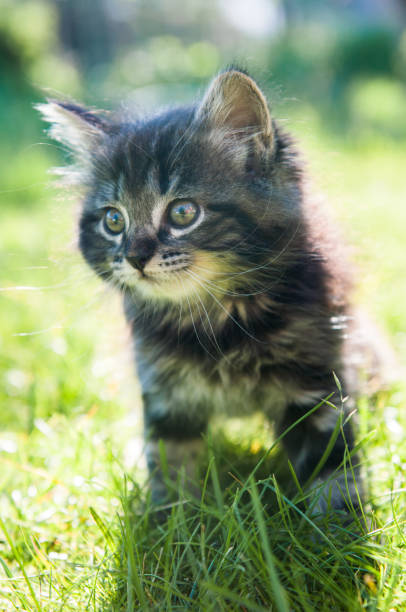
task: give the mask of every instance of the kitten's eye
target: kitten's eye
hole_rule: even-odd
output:
[[[125,224],[125,220],[123,215],[118,209],[114,208],[109,208],[105,214],[104,219],[104,225],[107,231],[114,234],[119,234],[124,230]]]
[[[198,206],[194,203],[190,201],[179,201],[172,204],[169,210],[169,219],[173,226],[178,227],[185,227],[191,225],[197,218],[199,214],[199,210]]]

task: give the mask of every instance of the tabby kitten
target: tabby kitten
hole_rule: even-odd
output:
[[[317,468],[330,440],[336,438],[312,486],[318,490],[317,508],[324,512],[330,506],[339,510],[359,501],[357,458],[352,454],[352,469],[342,467],[354,447],[348,405],[339,398],[350,392],[351,373],[346,361],[348,306],[348,286],[340,257],[334,254],[335,235],[320,222],[317,208],[304,195],[302,166],[292,141],[271,117],[265,99],[254,80],[243,72],[232,68],[214,78],[200,103],[194,106],[175,108],[145,119],[109,117],[70,103],[51,100],[39,108],[51,124],[50,135],[74,152],[75,165],[64,172],[70,181],[79,182],[85,191],[80,226],[80,248],[86,260],[99,276],[122,290],[125,313],[132,330],[143,393],[147,458],[154,501],[165,501],[167,493],[160,464],[159,440],[165,443],[167,462],[175,478],[182,465],[190,478],[194,478],[195,463],[209,419],[214,413],[249,414],[261,409],[274,423],[300,481],[305,484]],[[340,429],[335,429],[338,418],[343,418]]]

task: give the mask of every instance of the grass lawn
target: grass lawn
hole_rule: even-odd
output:
[[[2,152],[2,166],[10,165],[11,188],[2,191],[0,325],[0,611],[143,610],[339,611],[406,611],[406,502],[405,385],[401,381],[373,401],[365,398],[359,402],[359,438],[368,488],[367,516],[345,529],[336,521],[314,523],[300,502],[305,497],[299,490],[288,495],[283,476],[275,478],[278,464],[284,462],[259,415],[247,422],[235,419],[212,428],[208,442],[208,468],[204,475],[202,501],[175,504],[166,525],[157,524],[148,502],[142,446],[139,392],[118,297],[101,285],[81,262],[74,246],[75,201],[60,197],[47,184],[46,167],[53,162],[47,147],[27,148],[14,157]],[[316,114],[304,121],[293,118],[290,125],[303,142],[315,184],[328,196],[354,249],[359,285],[358,298],[387,331],[403,365],[406,351],[405,318],[406,143],[387,138],[356,140],[327,134]]]

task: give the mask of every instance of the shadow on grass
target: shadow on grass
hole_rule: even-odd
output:
[[[263,611],[363,610],[373,594],[377,569],[373,559],[377,549],[366,528],[356,517],[344,524],[338,515],[315,518],[308,511],[308,496],[298,491],[286,468],[286,459],[280,450],[273,451],[264,457],[264,450],[253,453],[242,453],[221,434],[210,440],[207,472],[202,475],[202,499],[191,499],[178,489],[178,498],[166,508],[166,521],[157,520],[157,510],[152,507],[147,495],[133,482],[131,491],[126,483],[122,497],[122,508],[113,541],[117,547],[113,556],[114,562],[108,573],[111,583],[108,596],[100,608],[103,612],[125,610],[222,610]],[[364,576],[370,576],[369,588]]]

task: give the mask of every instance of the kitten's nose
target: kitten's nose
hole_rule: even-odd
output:
[[[149,257],[132,256],[127,256],[126,258],[127,260],[132,266],[142,272],[144,268],[149,259]]]
[[[132,266],[142,272],[148,262],[154,254],[157,246],[155,240],[149,237],[144,237],[140,238],[134,238],[128,245],[126,251],[126,259]]]

